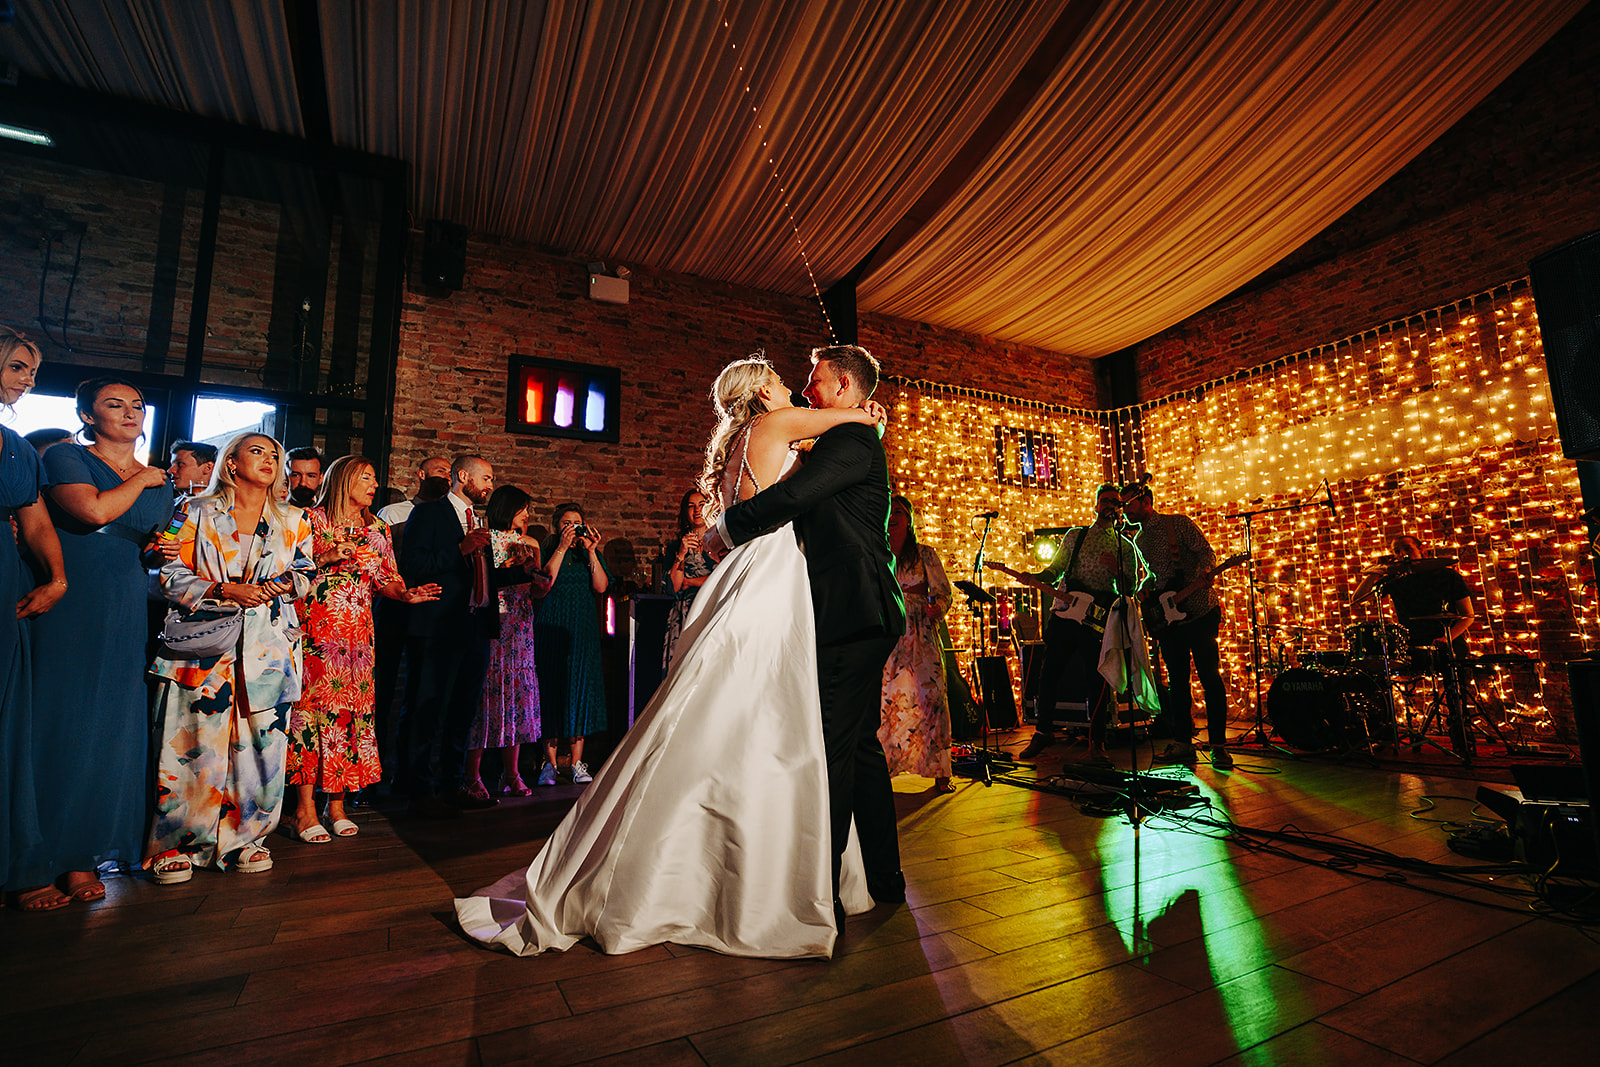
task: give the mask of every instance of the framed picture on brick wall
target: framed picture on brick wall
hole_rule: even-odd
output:
[[[506,432],[609,442],[620,440],[620,372],[617,368],[512,355],[508,368]]]

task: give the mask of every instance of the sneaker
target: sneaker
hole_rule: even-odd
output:
[[[542,765],[537,780],[537,786],[554,786],[556,783],[556,768],[551,764],[547,762]]]
[[[572,765],[572,781],[576,784],[584,784],[592,781],[592,777],[585,763],[580,761],[575,761]]]
[[[1171,763],[1193,765],[1196,761],[1196,753],[1192,743],[1184,742],[1175,742],[1170,744],[1160,753],[1154,757],[1155,761],[1161,763]]]
[[[1211,764],[1214,769],[1226,771],[1235,768],[1234,759],[1226,749],[1220,746],[1214,746],[1211,751]]]

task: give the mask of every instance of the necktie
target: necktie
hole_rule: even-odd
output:
[[[489,598],[488,564],[484,552],[481,548],[470,555],[473,572],[473,583],[469,605],[471,609],[477,610],[487,605]],[[467,514],[467,529],[469,533],[478,526],[475,514],[469,507]]]

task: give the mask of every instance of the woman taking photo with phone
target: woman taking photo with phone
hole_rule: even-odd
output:
[[[582,506],[574,501],[558,505],[552,512],[555,531],[544,544],[544,570],[552,585],[536,613],[535,638],[545,760],[538,777],[539,786],[555,785],[557,752],[561,738],[569,739],[573,783],[587,784],[592,778],[583,759],[584,736],[606,728],[606,702],[601,667],[600,626],[595,597],[605,594],[609,586],[609,571],[598,549],[599,535],[588,525]]]

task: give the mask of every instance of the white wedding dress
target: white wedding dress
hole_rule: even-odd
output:
[[[588,935],[609,955],[665,942],[702,947],[730,955],[779,958],[831,956],[836,934],[832,905],[828,788],[820,719],[814,622],[806,564],[789,525],[730,551],[697,594],[668,673],[651,702],[529,866],[455,903],[459,924],[471,937],[524,956],[568,947]],[[853,830],[841,877],[841,901],[852,915],[872,908]],[[780,478],[796,464],[791,452]]]

